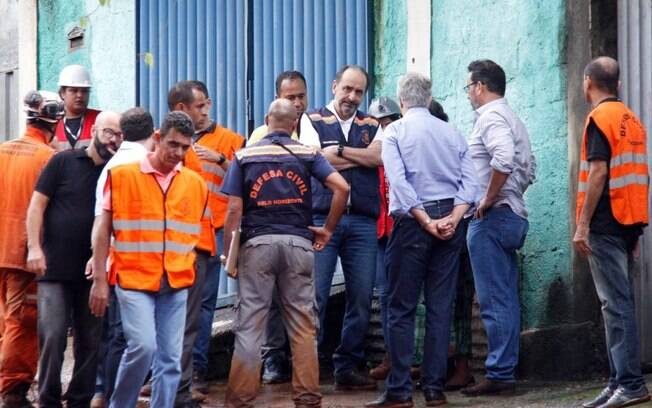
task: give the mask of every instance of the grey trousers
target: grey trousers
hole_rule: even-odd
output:
[[[280,356],[284,359],[288,359],[286,352],[288,344],[288,340],[284,324],[281,315],[281,310],[280,301],[279,301],[277,292],[275,289],[271,306],[269,310],[264,343],[262,347],[262,358],[265,359],[275,356]]]
[[[319,371],[316,338],[318,316],[316,308],[315,290],[313,276],[314,258],[312,244],[308,239],[293,235],[262,235],[250,239],[242,245],[238,261],[238,297],[235,307],[235,320],[234,324],[235,346],[226,393],[226,408],[252,407],[260,387],[261,346],[275,286],[281,308],[281,316],[289,335],[293,359],[292,387],[294,404],[304,407],[320,407],[321,395],[319,391]]]
[[[38,333],[40,354],[38,372],[39,407],[62,407],[61,400],[67,400],[67,407],[88,407],[94,393],[99,347],[102,331],[102,319],[91,315],[88,303],[91,282],[38,282]],[[62,398],[61,373],[67,341],[67,331],[71,324],[73,329],[73,346],[74,366],[71,380],[64,396]]]
[[[197,251],[195,266],[195,280],[192,286],[188,290],[187,306],[181,362],[181,368],[182,372],[175,402],[175,406],[187,404],[191,402],[191,386],[193,373],[192,354],[193,345],[197,335],[199,326],[198,319],[202,301],[202,293],[207,271],[207,266],[210,254],[203,251]]]

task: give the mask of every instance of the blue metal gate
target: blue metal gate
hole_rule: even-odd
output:
[[[246,134],[245,18],[246,2],[241,0],[140,0],[138,7],[138,87],[137,98],[138,104],[150,110],[157,125],[167,110],[167,91],[178,80],[194,79],[206,82],[213,103],[210,115],[219,123],[242,134]]]
[[[368,8],[368,0],[253,0],[253,121],[256,126],[262,124],[267,107],[275,95],[275,77],[281,72],[289,69],[301,71],[305,75],[308,85],[310,107],[319,107],[328,103],[332,97],[331,84],[338,68],[345,64],[358,64],[364,67],[369,67]]]
[[[278,73],[289,69],[302,71],[307,79],[310,108],[326,105],[332,97],[331,84],[337,70],[341,65],[354,63],[369,68],[369,0],[138,0],[138,45],[137,103],[152,112],[157,127],[167,110],[167,91],[178,80],[195,79],[205,82],[213,102],[210,114],[217,122],[244,135],[248,135],[254,127],[262,124],[267,106],[275,96],[275,78]],[[220,304],[228,303],[236,288],[235,283],[224,275],[220,277]],[[341,281],[341,273],[337,273],[336,282]]]

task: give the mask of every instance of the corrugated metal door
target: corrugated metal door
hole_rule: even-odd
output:
[[[179,80],[196,79],[206,83],[213,102],[211,117],[221,124],[242,134],[246,134],[246,111],[245,41],[246,1],[236,0],[140,0],[138,8],[138,103],[151,111],[157,124],[168,110],[166,100],[169,87]]]
[[[168,110],[166,100],[168,88],[178,80],[197,79],[206,83],[213,102],[211,116],[219,123],[244,135],[263,122],[267,106],[275,98],[275,76],[286,69],[303,71],[308,83],[310,107],[324,106],[331,98],[331,83],[338,68],[343,65],[354,63],[365,67],[369,66],[368,0],[140,0],[138,7],[138,103],[152,112],[156,125]],[[220,295],[223,304],[235,289],[235,282],[222,275],[220,279]],[[334,283],[342,281],[339,265]],[[251,101],[251,111],[247,112],[247,101]]]
[[[369,64],[368,11],[368,0],[253,0],[253,53],[252,57],[253,73],[253,121],[255,126],[262,124],[267,107],[275,95],[275,77],[284,70],[299,70],[305,75],[308,85],[309,107],[319,107],[328,103],[332,97],[331,84],[338,68],[345,64],[358,64],[366,68]]]
[[[648,132],[648,157],[650,168],[652,168],[652,104],[652,31],[652,0],[618,0],[618,58],[621,65],[621,98],[640,117]],[[645,231],[641,244],[642,253],[640,259],[640,263],[636,269],[634,283],[636,295],[638,322],[642,355],[642,361],[652,364],[652,295],[652,231],[649,226]]]

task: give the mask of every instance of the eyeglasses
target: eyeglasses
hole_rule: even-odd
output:
[[[112,138],[121,139],[123,135],[123,133],[118,131],[115,131],[109,128],[104,128],[102,131],[103,135],[107,138],[110,139]]]
[[[479,82],[477,81],[473,81],[475,82],[472,82],[464,86],[463,89],[465,92],[469,92],[467,91],[469,90],[471,86],[475,85]]]

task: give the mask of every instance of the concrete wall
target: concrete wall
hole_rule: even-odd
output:
[[[396,99],[397,80],[404,73],[406,68],[407,18],[407,11],[406,0],[376,0],[373,7],[374,19],[374,91],[376,96],[389,96]]]
[[[438,0],[433,4],[432,69],[434,93],[450,115],[451,121],[467,135],[471,130],[473,113],[463,88],[468,73],[467,66],[473,59],[489,58],[501,65],[507,73],[507,99],[526,125],[529,132],[538,164],[537,181],[525,194],[530,214],[530,230],[522,255],[523,263],[521,289],[523,329],[556,324],[570,319],[569,307],[570,297],[570,247],[568,201],[567,133],[565,43],[565,1],[525,2],[518,0],[490,0],[480,1]]]
[[[4,21],[0,26],[0,142],[19,136],[18,115],[19,108],[18,77],[19,72],[18,49],[18,13],[17,0],[5,0],[0,2],[0,16],[2,16]]]
[[[530,213],[530,230],[522,256],[522,278],[521,289],[523,329],[555,324],[570,320],[570,244],[568,198],[568,168],[565,41],[565,1],[527,2],[516,0],[438,0],[432,2],[431,73],[434,95],[443,105],[455,126],[468,135],[472,127],[473,113],[464,90],[468,63],[475,59],[488,58],[497,62],[506,70],[508,81],[506,98],[528,127],[538,163],[537,182],[527,191],[526,198]],[[405,54],[408,22],[405,1],[380,1],[375,2],[376,68],[376,95],[396,96],[396,80],[406,71]]]
[[[67,64],[82,64],[90,70],[93,82],[90,105],[104,110],[122,111],[135,105],[136,77],[135,0],[68,0],[64,2],[55,0],[39,0],[39,34],[38,65],[39,87],[56,91],[59,72]],[[83,47],[69,52],[67,33],[76,26],[80,26],[86,29]]]

